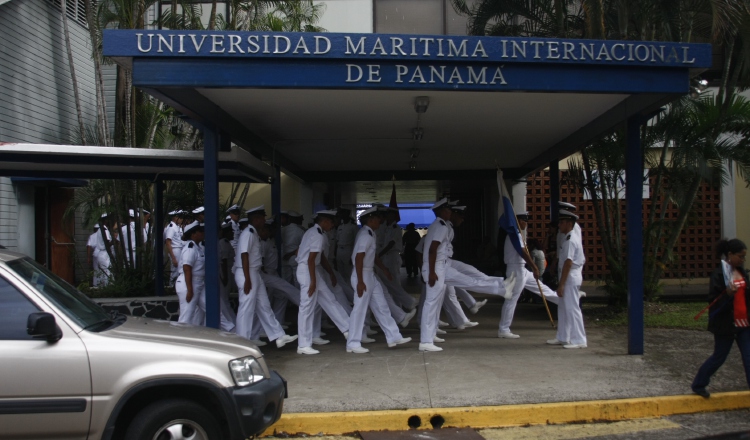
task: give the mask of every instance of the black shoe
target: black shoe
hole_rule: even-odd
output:
[[[692,391],[696,394],[706,399],[710,397],[710,393],[704,388],[692,388]]]

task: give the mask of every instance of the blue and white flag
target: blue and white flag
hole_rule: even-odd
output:
[[[499,227],[506,231],[513,246],[520,255],[524,256],[524,246],[519,240],[520,232],[509,193],[504,183],[502,170],[497,170],[497,177],[498,189],[500,196],[498,206],[498,212],[499,218],[498,223]]]

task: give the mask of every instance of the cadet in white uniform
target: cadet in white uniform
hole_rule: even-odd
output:
[[[187,241],[187,245],[181,253],[178,276],[175,283],[175,287],[180,305],[180,310],[178,322],[196,325],[204,325],[205,317],[205,253],[203,248],[200,244],[204,238],[204,231],[199,222],[195,221],[185,227],[185,231],[181,239]]]
[[[233,236],[230,243],[236,253],[237,245],[239,237],[241,231],[239,226],[239,222],[241,213],[241,208],[238,204],[234,204],[226,210],[229,218],[228,222],[230,223],[233,232]]]
[[[128,209],[128,225],[121,225],[121,242],[123,243],[125,256],[127,262],[131,263],[132,267],[135,268],[135,262],[136,244],[137,236],[135,226],[135,211],[132,209]]]
[[[263,205],[246,211],[250,224],[240,235],[234,268],[235,272],[235,280],[239,290],[239,307],[237,316],[236,329],[237,334],[253,341],[258,345],[260,333],[253,325],[255,318],[259,319],[263,329],[270,341],[275,340],[279,349],[288,343],[296,340],[297,336],[290,336],[286,334],[273,314],[265,285],[260,275],[262,260],[260,245],[260,237],[256,230],[265,224],[265,210]]]
[[[337,246],[336,255],[337,269],[341,274],[345,280],[349,280],[353,269],[351,257],[355,238],[359,230],[352,220],[350,210],[340,210],[339,213],[343,222],[338,227],[336,231],[336,238]]]
[[[561,299],[558,306],[558,330],[556,339],[546,341],[551,345],[563,345],[566,349],[587,348],[587,342],[582,315],[579,302],[580,298],[579,292],[582,281],[582,267],[585,261],[581,237],[575,231],[577,216],[568,210],[559,210],[559,229],[564,236],[561,246],[558,250],[558,270],[559,282],[557,294]]]
[[[181,217],[182,211],[178,210],[175,210],[168,213],[172,218],[170,223],[165,227],[163,238],[165,243],[165,247],[171,262],[171,271],[169,285],[173,285],[174,282],[179,274],[179,267],[180,255],[183,245],[181,238],[183,232],[181,227],[182,223],[182,219]]]
[[[93,227],[93,233],[89,237],[87,243],[87,259],[89,267],[91,267],[93,272],[92,283],[92,287],[97,287],[99,280],[97,276],[98,264],[97,258],[98,252],[98,248],[97,244],[100,225],[96,223]]]
[[[151,234],[151,226],[150,221],[151,215],[150,211],[143,209],[139,208],[139,212],[142,216],[143,228],[142,226],[143,234],[143,243],[147,243]]]
[[[385,266],[376,255],[376,242],[373,230],[377,230],[380,225],[380,218],[377,214],[377,208],[373,207],[363,212],[360,217],[362,227],[356,236],[351,259],[354,270],[350,278],[351,286],[355,290],[354,305],[350,318],[350,330],[347,340],[346,352],[355,353],[366,353],[370,351],[361,346],[361,342],[374,341],[362,335],[362,329],[365,322],[368,306],[372,311],[378,323],[385,333],[388,346],[392,347],[409,342],[412,338],[404,338],[398,330],[398,326],[391,316],[380,283],[376,278],[374,272],[374,266],[378,265],[387,276],[391,275]]]
[[[272,308],[277,321],[283,325],[285,319],[287,304],[291,302],[299,307],[300,293],[299,289],[295,287],[283,279],[278,275],[278,253],[272,231],[272,220],[268,220],[260,232],[261,240],[261,248],[263,263],[263,269],[260,274],[272,299]]]
[[[282,278],[295,286],[299,286],[296,276],[297,268],[297,262],[296,258],[301,241],[305,231],[301,225],[304,216],[295,211],[289,210],[286,215],[281,217],[288,219],[289,223],[285,225],[282,221],[281,233],[282,243],[281,253],[282,261]]]
[[[94,275],[95,279],[94,283],[98,286],[106,286],[109,282],[111,274],[111,262],[108,250],[112,251],[112,237],[109,230],[106,225],[106,220],[109,214],[105,213],[100,216],[100,227],[99,232],[97,235],[96,253],[97,257],[97,269]]]
[[[417,305],[418,301],[404,290],[400,282],[400,277],[402,261],[400,255],[403,249],[402,234],[402,230],[398,224],[399,214],[397,208],[389,208],[386,209],[386,224],[379,230],[378,234],[383,236],[382,245],[378,252],[379,256],[392,275],[392,279],[383,279],[396,303],[409,311],[414,310]]]
[[[348,338],[349,322],[349,317],[329,289],[324,280],[323,269],[331,275],[332,283],[336,282],[333,272],[323,252],[328,243],[325,233],[333,228],[336,212],[331,210],[324,210],[317,213],[316,224],[304,234],[296,256],[297,268],[296,276],[300,286],[300,307],[298,319],[298,332],[299,336],[298,353],[303,354],[316,354],[320,352],[312,348],[312,344],[316,342],[313,337],[313,323],[315,312],[315,308],[318,303],[343,334]],[[322,344],[329,341],[322,340]]]
[[[197,222],[202,223],[204,222],[205,214],[205,210],[203,205],[192,210],[191,214],[192,213],[194,220],[199,221]]]
[[[236,315],[233,310],[230,303],[229,298],[230,288],[234,284],[230,281],[234,278],[231,269],[234,262],[235,253],[231,243],[233,236],[232,224],[224,222],[221,226],[221,239],[219,240],[220,280],[219,292],[220,296],[220,328],[225,331],[230,332],[234,330],[236,321]]]
[[[516,238],[523,247],[523,254],[519,254],[514,246],[510,236],[506,237],[504,245],[504,260],[506,264],[506,279],[513,279],[514,285],[511,298],[504,302],[499,327],[498,338],[514,339],[521,337],[511,332],[510,328],[517,303],[524,289],[527,289],[538,295],[544,294],[548,301],[557,304],[559,299],[554,291],[547,286],[537,282],[541,273],[525,247],[524,234],[527,228],[528,212],[519,212],[517,216],[519,231]],[[531,272],[525,268],[526,263],[531,267]],[[540,284],[543,291],[538,290]]]

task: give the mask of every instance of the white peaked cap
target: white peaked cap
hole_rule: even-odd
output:
[[[264,205],[259,205],[259,206],[252,208],[246,211],[247,216],[248,215],[256,213],[261,213],[265,214],[265,209]]]
[[[289,210],[287,213],[288,216],[291,217],[302,217],[302,214],[298,213],[298,212],[293,210]]]
[[[128,212],[129,217],[135,217],[135,211],[133,209],[129,209]]]
[[[205,209],[203,205],[192,210],[192,214],[198,214],[203,213]]]
[[[373,206],[365,210],[360,214],[360,218],[376,213],[378,210],[377,206]]]
[[[194,221],[185,227],[184,226],[183,235],[187,234],[194,229],[201,226],[199,222],[198,221]]]
[[[570,203],[564,202],[562,201],[558,201],[558,205],[560,208],[564,208],[568,210],[568,211],[572,211],[577,209],[576,206]]]
[[[559,217],[562,218],[577,220],[579,219],[579,216],[569,211],[565,210],[559,210]]]
[[[235,204],[231,206],[225,211],[228,213],[232,211],[240,211],[241,209],[239,205]]]
[[[448,204],[448,200],[447,198],[443,198],[439,200],[430,208],[433,210],[437,209],[444,205]]]

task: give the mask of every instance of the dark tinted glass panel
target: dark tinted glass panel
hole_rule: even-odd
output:
[[[33,304],[11,284],[3,278],[0,278],[0,340],[23,340],[32,339],[27,333],[27,321],[29,314],[40,311],[37,307]]]

